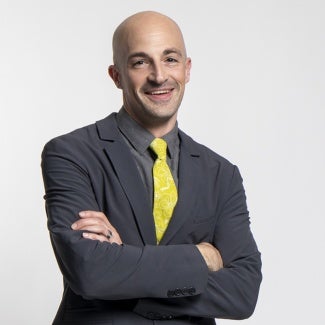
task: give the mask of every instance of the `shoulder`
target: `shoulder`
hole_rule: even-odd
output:
[[[61,135],[54,138],[47,142],[44,147],[42,153],[42,160],[45,160],[49,158],[61,158],[66,159],[71,161],[80,156],[84,153],[88,151],[88,148],[93,147],[96,143],[94,135],[95,135],[95,123],[75,130],[66,134]]]
[[[224,166],[233,167],[234,165],[227,159],[206,146],[202,144],[199,143],[191,138],[191,137],[180,130],[179,132],[181,141],[181,149],[183,149],[187,151],[192,155],[196,155],[202,158],[205,163],[211,164],[215,164]]]
[[[181,147],[181,151],[184,150],[192,157],[196,157],[199,159],[195,159],[197,167],[196,172],[200,173],[202,178],[207,182],[216,182],[224,189],[236,186],[242,184],[243,179],[237,166],[224,157],[212,150],[206,146],[197,142],[187,135],[184,132],[180,131]],[[207,179],[206,176],[210,176]]]
[[[47,152],[62,152],[69,151],[67,152],[86,151],[88,147],[94,149],[100,145],[100,134],[101,130],[105,129],[105,125],[109,130],[109,126],[113,126],[115,122],[114,113],[104,119],[99,121],[80,128],[74,130],[70,132],[56,137],[47,142],[44,147],[43,151],[43,155]]]

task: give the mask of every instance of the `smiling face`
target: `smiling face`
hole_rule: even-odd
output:
[[[157,13],[145,12],[130,17],[118,27],[113,40],[114,57],[115,65],[109,68],[110,75],[116,84],[123,92],[124,107],[133,119],[154,134],[158,129],[163,133],[168,133],[176,124],[177,112],[183,97],[186,84],[189,80],[191,61],[186,56],[186,51],[182,35],[177,25],[167,17]]]

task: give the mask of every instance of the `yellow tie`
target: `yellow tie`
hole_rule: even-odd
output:
[[[174,180],[166,160],[167,143],[163,139],[159,138],[155,138],[150,145],[150,148],[154,151],[157,156],[157,158],[153,166],[154,195],[153,213],[155,222],[157,242],[159,243],[167,227],[171,217],[178,198],[176,184],[175,186]]]

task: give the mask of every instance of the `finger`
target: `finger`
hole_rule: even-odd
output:
[[[101,241],[99,242],[104,242],[115,243],[119,245],[123,244],[122,243],[120,239],[119,240],[119,236],[115,238],[114,234],[109,238],[106,236],[100,234],[88,233],[86,232],[82,234],[83,237],[87,239],[96,240]]]
[[[87,211],[83,211],[79,212],[79,215],[81,219],[90,218],[96,218],[101,220],[106,223],[109,227],[113,227],[111,223],[109,221],[106,215],[102,212],[97,211],[85,210]]]
[[[112,231],[108,229],[106,236],[109,240],[113,235]]]
[[[107,229],[107,227],[103,227],[94,225],[89,225],[87,226],[78,228],[80,229],[76,229],[74,230],[78,230],[85,231],[95,233],[101,235],[103,235],[109,238],[109,233],[112,233],[110,229]]]
[[[218,257],[219,267],[220,269],[224,267],[223,262],[223,260],[220,252],[217,248],[216,251]]]
[[[116,231],[112,229],[108,229],[107,233],[106,234],[107,239],[108,237],[109,242],[113,243],[122,244],[122,242],[119,235]]]
[[[109,242],[109,240],[106,236],[93,233],[90,233],[86,232],[82,234],[83,237],[87,239],[96,240],[102,242]]]
[[[122,241],[117,231],[112,225],[109,221],[104,213],[98,211],[86,210],[84,211],[80,211],[79,214],[81,218],[80,220],[76,221],[76,225],[74,224],[72,225],[74,230],[89,230],[88,225],[95,226],[100,224],[102,228],[98,229],[97,233],[102,234],[106,236],[108,235],[115,238],[111,240],[111,242],[115,242],[122,245]],[[109,232],[107,231],[112,231],[112,235],[111,236]],[[85,224],[87,224],[87,226],[88,227],[84,227]],[[93,224],[91,221],[92,219],[94,222]],[[88,220],[84,223],[82,223],[86,221],[84,220]]]
[[[102,220],[103,219],[95,218],[83,218],[85,219],[80,219],[73,223],[72,225],[72,229],[77,230],[81,229],[88,226],[99,226],[107,228],[109,228],[109,223]]]
[[[215,247],[213,245],[207,242],[201,242],[200,245],[208,247]]]
[[[88,210],[84,211],[80,211],[79,214],[80,218],[98,218],[104,220],[108,220],[106,216],[103,212],[97,211]]]
[[[82,230],[91,232],[106,236],[108,237],[108,238],[112,236],[114,231],[116,234],[116,230],[113,228],[110,229],[109,226],[102,221],[97,218],[85,218],[87,219],[83,219],[76,221],[73,225],[72,223],[71,228],[74,230]]]

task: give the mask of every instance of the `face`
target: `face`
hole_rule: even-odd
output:
[[[174,24],[169,21],[159,21],[155,20],[150,23],[134,25],[128,29],[123,36],[123,40],[119,50],[118,59],[114,66],[110,67],[109,72],[118,87],[122,89],[123,93],[124,106],[128,113],[143,126],[148,128],[165,125],[173,127],[175,125],[178,109],[182,100],[186,84],[189,80],[191,61],[187,58],[183,39],[179,30]]]

